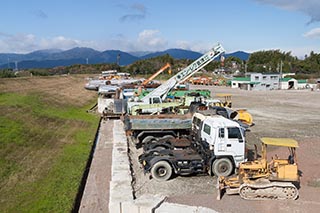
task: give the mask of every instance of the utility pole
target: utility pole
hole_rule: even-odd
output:
[[[245,67],[245,78],[247,75],[247,64],[246,61],[244,67],[245,65],[244,69]]]
[[[117,65],[120,66],[120,56],[121,58],[120,54],[120,52],[117,56]]]
[[[281,89],[281,85],[282,73],[282,67],[283,63],[281,59],[280,64],[280,69],[279,82],[279,89]]]

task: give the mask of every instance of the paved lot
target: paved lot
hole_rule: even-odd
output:
[[[215,177],[204,176],[176,177],[166,182],[158,182],[143,174],[141,166],[137,161],[137,157],[142,151],[131,147],[131,155],[135,181],[134,185],[135,193],[137,197],[154,194],[167,196],[169,202],[191,205],[204,206],[222,212],[301,212],[318,212],[320,205],[320,172],[318,168],[320,164],[320,133],[319,129],[320,119],[320,92],[307,90],[259,91],[247,91],[222,87],[216,87],[198,86],[194,88],[210,89],[213,95],[217,93],[229,93],[233,94],[233,104],[234,108],[246,108],[253,116],[255,125],[247,135],[248,147],[253,149],[253,144],[258,144],[259,138],[264,137],[288,137],[293,138],[299,141],[298,157],[299,167],[302,173],[301,181],[300,198],[295,201],[247,201],[243,200],[238,196],[224,196],[221,201],[216,201]],[[279,150],[272,150],[276,153]]]
[[[139,212],[142,206],[147,204],[149,209],[149,200],[154,200],[153,205],[165,198],[165,202],[154,212],[166,212],[176,210],[187,212],[197,211],[206,212],[212,210],[223,212],[317,212],[320,207],[320,172],[317,168],[320,164],[320,131],[318,130],[320,122],[320,92],[302,91],[276,91],[260,92],[237,90],[233,90],[229,88],[197,86],[197,88],[211,89],[212,93],[233,93],[233,108],[246,108],[253,116],[255,125],[247,135],[249,148],[258,143],[259,137],[290,137],[299,141],[298,157],[299,167],[302,173],[299,199],[295,201],[246,201],[237,196],[224,196],[220,202],[216,200],[217,193],[215,187],[216,178],[204,175],[181,177],[176,177],[166,182],[158,182],[143,174],[142,169],[137,160],[138,155],[143,151],[135,148],[130,140],[128,141],[130,159],[133,191],[128,192],[124,197],[125,201],[120,208],[130,209],[134,212]],[[108,141],[121,129],[112,127],[106,123],[100,127],[104,129],[97,147],[97,156],[92,160],[97,163],[97,167],[91,169],[95,174],[89,176],[88,183],[92,187],[84,192],[84,199],[87,195],[87,200],[83,200],[80,211],[85,212],[93,212],[106,211],[108,204],[108,190],[110,178],[110,158],[112,149]],[[189,206],[201,206],[205,208],[197,207],[193,208]],[[123,148],[118,148],[122,154]],[[270,150],[276,153],[280,150]],[[114,158],[119,154],[113,154]]]

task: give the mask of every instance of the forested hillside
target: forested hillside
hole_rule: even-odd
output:
[[[292,56],[291,52],[282,52],[279,50],[270,50],[266,51],[260,51],[252,53],[247,60],[241,60],[240,58],[233,56],[227,56],[223,63],[218,60],[213,61],[205,67],[205,70],[210,71],[223,68],[223,69],[231,72],[236,70],[240,71],[240,75],[246,72],[255,72],[270,73],[274,72],[291,73],[295,73],[299,76],[316,78],[320,76],[320,54],[312,52],[303,59]],[[0,71],[1,77],[14,77],[19,76],[40,75],[71,74],[90,73],[94,74],[99,73],[104,70],[116,69],[120,72],[128,72],[134,75],[149,75],[154,73],[167,63],[170,63],[172,67],[172,71],[175,73],[189,65],[194,60],[188,59],[176,59],[168,54],[157,56],[157,57],[135,61],[131,64],[126,66],[120,66],[116,63],[86,64],[78,64],[67,66],[63,66],[46,69],[27,69],[22,72],[19,72],[18,75],[14,74],[13,70],[4,69]]]

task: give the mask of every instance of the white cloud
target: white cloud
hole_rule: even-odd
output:
[[[159,50],[163,50],[167,48],[168,42],[164,38],[160,36],[160,31],[156,30],[145,30],[140,32],[135,39],[130,39],[122,35],[118,35],[111,39],[103,41],[85,41],[72,38],[68,38],[63,36],[59,36],[47,38],[40,38],[32,34],[20,34],[10,35],[0,31],[0,52],[21,53],[26,53],[31,52],[37,50],[54,48],[55,49],[60,49],[64,50],[69,49],[76,47],[90,47],[102,51],[110,49],[115,49],[127,51],[143,51],[150,50],[154,51]]]
[[[320,38],[320,28],[315,28],[305,33],[303,36],[309,38]]]
[[[165,39],[159,36],[160,32],[159,30],[145,30],[140,33],[139,34],[137,40],[137,49],[138,47],[140,51],[143,51],[152,49],[157,50],[161,50],[166,48],[168,43]]]
[[[21,33],[13,35],[8,34],[4,33],[0,33],[0,52],[21,53],[26,53],[37,50],[54,48],[55,49],[62,49],[64,50],[76,47],[83,46],[88,46],[92,45],[92,42],[84,41],[68,38],[61,36],[54,37],[50,38],[39,38],[32,34],[23,34]]]
[[[189,50],[197,52],[204,53],[208,51],[214,46],[217,44],[207,43],[205,43],[201,41],[191,41],[193,42],[179,40],[178,41],[177,40],[173,46],[177,47],[177,48]]]
[[[79,46],[80,45],[81,47],[81,42],[78,40],[66,38],[62,36],[56,36],[58,37],[48,38],[44,38],[40,39],[39,47],[40,46],[44,49],[56,48],[61,49],[67,49]]]
[[[31,49],[32,49],[36,48],[36,39],[34,35],[32,34],[17,34],[13,35],[2,33],[0,34],[2,35],[0,38],[0,52],[25,52]]]
[[[176,41],[176,46],[177,48],[191,50],[191,48],[190,43],[186,41],[185,41],[180,40]]]
[[[31,34],[19,34],[11,35],[0,31],[0,53],[27,53],[38,50],[45,49],[60,49],[65,50],[77,47],[87,47],[102,51],[108,50],[137,51],[162,51],[171,48],[178,48],[191,50],[199,52],[207,52],[213,45],[198,41],[188,42],[190,41],[181,41],[181,40],[170,42],[162,36],[160,31],[155,29],[146,29],[137,34],[136,38],[129,38],[125,35],[119,34],[105,40],[96,41],[82,40],[60,36],[45,38],[41,38]]]
[[[286,10],[297,11],[307,14],[311,18],[309,22],[309,23],[316,22],[320,21],[320,1],[318,0],[254,0],[254,1],[266,4],[274,5],[275,6]]]

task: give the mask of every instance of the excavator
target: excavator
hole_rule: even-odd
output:
[[[141,84],[141,86],[145,86],[151,81],[164,71],[169,68],[168,72],[171,73],[171,65],[168,63],[167,63],[156,72],[151,76],[143,81]]]
[[[220,176],[217,183],[218,193],[217,200],[220,200],[223,193],[229,194],[239,194],[241,198],[248,200],[268,200],[273,199],[284,200],[289,199],[293,200],[297,199],[299,195],[297,187],[299,184],[299,176],[296,152],[296,148],[298,147],[298,143],[296,140],[288,138],[261,138],[262,146],[261,157],[252,161],[249,161],[241,163],[238,170],[238,175],[235,177],[228,177]],[[286,158],[279,158],[277,154],[269,160],[267,157],[267,146],[287,147],[289,151],[289,156]]]
[[[136,91],[135,96],[140,96],[143,92],[143,88],[147,86],[151,81],[164,71],[169,68],[168,72],[170,73],[172,72],[171,69],[171,65],[168,63],[167,63],[156,72],[151,76],[143,81],[139,86],[137,92]]]

